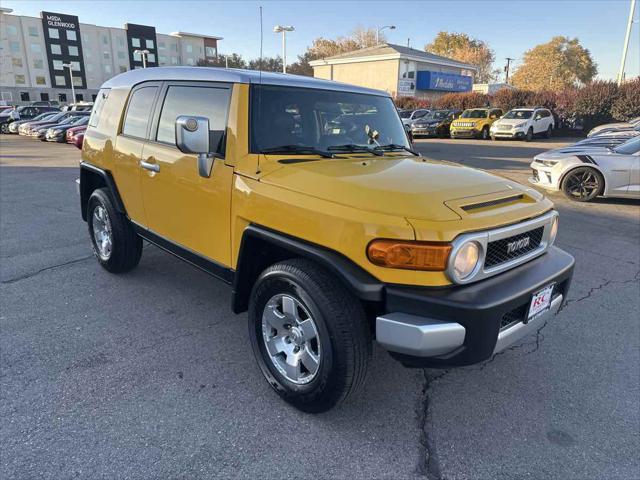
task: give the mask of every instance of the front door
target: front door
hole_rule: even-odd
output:
[[[222,138],[222,143],[227,139],[219,133],[226,131],[231,91],[231,85],[212,83],[199,83],[167,82],[163,86],[156,112],[156,119],[151,129],[150,138],[143,148],[141,167],[141,186],[148,228],[154,233],[178,246],[225,266],[230,266],[230,221],[231,189],[233,178],[233,167],[226,165],[222,159],[214,160],[210,177],[206,178],[199,175],[196,155],[180,153],[175,144],[175,120],[180,115],[204,116],[209,119],[211,138]]]

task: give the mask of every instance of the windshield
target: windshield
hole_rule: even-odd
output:
[[[529,110],[511,110],[505,114],[503,118],[506,119],[528,119],[532,117],[533,111]]]
[[[449,111],[445,110],[439,110],[431,113],[427,118],[431,119],[439,120],[447,118],[449,115]]]
[[[475,109],[471,110],[465,110],[462,114],[460,118],[487,118],[488,114],[488,110],[480,109]]]
[[[52,114],[48,112],[46,113],[42,113],[32,119],[31,121],[38,121],[46,119],[52,115]]]
[[[399,112],[400,117],[403,118],[410,118],[412,113],[412,111],[406,110],[408,111],[403,111]]]
[[[251,152],[256,153],[269,149],[273,151],[282,146],[311,149],[326,150],[333,147],[337,150],[344,145],[370,147],[376,146],[376,141],[371,139],[377,132],[377,143],[382,146],[392,144],[409,147],[405,131],[391,97],[335,91],[268,85],[253,85],[251,95]]]
[[[635,137],[617,146],[613,149],[616,153],[624,155],[631,155],[636,153],[640,151],[640,137]]]

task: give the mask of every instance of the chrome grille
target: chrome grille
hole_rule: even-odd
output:
[[[491,268],[517,258],[535,250],[539,247],[543,236],[544,227],[539,227],[529,231],[488,243],[484,267]],[[511,251],[509,249],[509,245],[517,244],[517,242],[526,240],[529,239],[526,245]]]
[[[501,130],[506,131],[511,130],[511,125],[498,125],[498,129]]]
[[[459,122],[455,124],[455,127],[474,127],[475,125],[475,123],[471,122]]]

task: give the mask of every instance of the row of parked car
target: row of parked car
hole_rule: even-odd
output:
[[[598,196],[613,197],[640,198],[640,116],[627,122],[609,124],[596,127],[589,132],[587,138],[569,146],[547,151],[536,156],[531,164],[532,172],[529,182],[550,191],[561,191],[569,199],[582,202],[592,201]]]
[[[69,143],[81,148],[84,135],[91,112],[92,104],[76,104],[61,108],[57,106],[45,105],[33,105],[17,107],[11,110],[5,109],[0,113],[0,132],[7,134],[16,134],[33,137],[48,142]]]
[[[413,138],[423,137],[456,138],[505,139],[519,139],[530,141],[537,135],[543,135],[546,139],[550,137],[555,126],[554,117],[549,109],[542,107],[527,107],[513,109],[504,114],[501,108],[486,107],[461,110],[435,110],[421,109],[400,111],[399,113],[408,134]]]

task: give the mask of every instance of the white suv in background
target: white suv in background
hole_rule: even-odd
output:
[[[490,129],[490,133],[492,140],[503,138],[516,139],[524,139],[530,142],[535,134],[543,134],[549,138],[555,125],[554,118],[549,109],[538,107],[533,108],[519,108],[513,109],[508,112],[498,120],[493,123]]]

